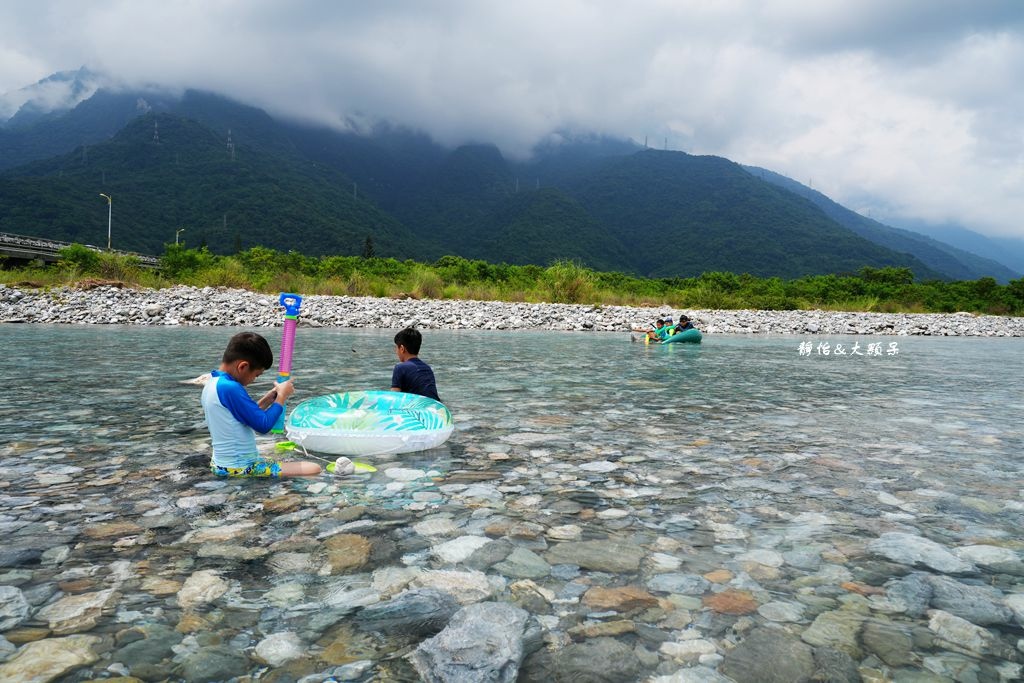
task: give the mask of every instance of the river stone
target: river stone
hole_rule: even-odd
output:
[[[355,616],[355,623],[362,629],[387,634],[420,637],[436,634],[444,628],[452,617],[460,608],[458,601],[448,593],[433,589],[414,589],[403,592],[391,600],[366,607]]]
[[[1004,602],[1008,608],[1012,611],[1019,626],[1024,626],[1024,593],[1016,593],[1005,596]]]
[[[928,580],[933,589],[931,606],[958,616],[978,625],[995,625],[1010,624],[1013,616],[1011,610],[1005,606],[1001,592],[997,589],[986,586],[967,585],[946,576],[929,576]]]
[[[710,589],[711,583],[701,575],[678,573],[657,574],[646,581],[648,590],[654,591],[685,595],[702,595]]]
[[[741,562],[750,562],[776,568],[781,567],[784,563],[783,555],[774,550],[759,548],[740,554],[735,559]]]
[[[696,661],[702,657],[708,655],[713,655],[717,653],[717,649],[714,643],[708,640],[699,638],[686,640],[665,642],[660,645],[659,651],[669,657],[677,661],[689,662]]]
[[[830,683],[862,683],[862,678],[858,670],[858,665],[847,653],[828,647],[816,647],[813,654],[816,669],[813,681],[826,681]]]
[[[261,558],[269,554],[270,551],[266,548],[257,546],[246,546],[221,543],[205,543],[196,550],[196,556],[204,558],[216,558],[243,561],[250,561]]]
[[[111,601],[115,594],[113,588],[103,591],[65,596],[56,602],[45,606],[36,613],[35,618],[46,622],[55,635],[62,635],[89,630],[95,626],[105,607]]]
[[[0,666],[0,681],[44,683],[58,678],[74,670],[95,662],[98,658],[93,649],[102,639],[96,636],[79,634],[60,638],[52,638],[28,643],[22,646],[10,660]]]
[[[559,681],[586,683],[634,683],[641,680],[641,663],[633,649],[616,639],[600,637],[572,644],[555,651],[545,648],[535,653],[524,661],[523,669],[517,683],[550,683]]]
[[[757,610],[758,614],[769,621],[778,622],[799,622],[803,617],[805,606],[798,603],[787,602],[783,601],[774,601],[759,606]]]
[[[888,532],[867,544],[870,551],[898,563],[910,566],[922,565],[943,573],[963,574],[975,571],[974,565],[959,558],[940,544],[920,536],[899,532]]]
[[[385,476],[396,481],[403,482],[410,482],[426,478],[427,474],[424,470],[405,468],[400,468],[396,467],[385,469],[384,472]]]
[[[13,549],[0,549],[0,568],[11,568],[34,564],[39,564],[43,551],[32,548],[15,548]]]
[[[185,658],[176,670],[176,674],[182,678],[188,683],[203,683],[231,679],[241,674],[247,670],[249,665],[248,659],[242,654],[227,646],[215,646],[207,648],[203,648]]]
[[[863,656],[859,641],[859,633],[866,616],[847,611],[830,611],[819,615],[807,630],[800,636],[804,642],[817,647],[831,647],[846,653],[856,660],[860,660]]]
[[[561,525],[548,528],[545,534],[550,540],[565,541],[578,541],[582,536],[582,528],[574,524]]]
[[[452,595],[460,604],[465,605],[485,600],[495,593],[498,589],[483,572],[475,571],[466,572],[438,570],[424,572],[413,579],[409,585],[415,588],[432,588],[446,592]],[[504,583],[499,577],[493,577],[497,583]]]
[[[592,609],[601,611],[630,612],[639,609],[656,607],[660,604],[657,598],[638,586],[629,586],[608,588],[600,586],[595,586],[588,589],[582,599],[582,604]]]
[[[957,556],[982,568],[992,572],[1010,574],[1018,576],[1024,576],[1024,562],[1016,552],[1007,548],[989,545],[975,545],[958,548],[955,552]]]
[[[605,540],[592,540],[594,541],[564,542],[555,545],[546,552],[544,559],[551,565],[564,564],[574,565],[590,570],[621,574],[636,572],[646,552],[639,546],[628,542]]]
[[[453,534],[459,529],[450,518],[444,517],[433,517],[420,521],[413,525],[413,530],[418,534],[424,536],[445,536]]]
[[[928,575],[921,573],[913,573],[904,577],[890,581],[885,584],[885,598],[893,611],[905,613],[909,616],[916,618],[923,616],[928,608],[933,594],[932,586],[928,579]]]
[[[163,596],[175,594],[180,590],[183,584],[177,581],[157,576],[144,578],[141,585],[142,590],[157,596]]]
[[[735,683],[734,679],[725,676],[712,669],[702,666],[695,666],[681,669],[673,674],[652,677],[647,680],[647,683]]]
[[[30,611],[29,603],[20,589],[13,586],[0,586],[0,632],[7,631],[17,626],[27,619]]]
[[[372,588],[377,591],[384,597],[395,595],[405,590],[411,581],[424,572],[422,567],[410,567],[388,566],[375,570],[372,574]]]
[[[957,649],[965,649],[979,655],[984,655],[993,651],[996,639],[994,635],[988,630],[980,627],[962,618],[941,610],[933,610],[930,614],[928,627],[935,635],[938,642]]]
[[[891,622],[870,619],[864,622],[861,634],[861,638],[865,649],[877,656],[888,665],[894,667],[900,667],[912,664],[914,660],[913,648],[914,644],[912,636],[906,628]]]
[[[705,596],[702,603],[718,614],[739,615],[749,614],[757,610],[759,605],[755,597],[750,592],[731,588],[720,592]]]
[[[301,506],[305,498],[301,494],[287,494],[264,500],[262,504],[265,513],[280,514],[293,512]]]
[[[143,531],[143,528],[133,522],[111,522],[109,523],[98,523],[87,526],[84,530],[84,535],[93,539],[107,539],[107,538],[128,536],[137,534]]]
[[[465,561],[477,550],[491,542],[491,539],[481,536],[466,535],[433,546],[431,550],[432,554],[443,562],[451,564],[456,564]]]
[[[258,529],[258,525],[254,522],[245,521],[234,524],[197,529],[186,534],[182,541],[194,543],[219,542],[247,537]]]
[[[579,469],[589,472],[600,473],[609,473],[618,469],[619,467],[616,463],[605,460],[595,461],[585,463],[580,465]]]
[[[144,675],[147,679],[161,661],[174,655],[173,649],[183,638],[182,634],[167,626],[159,624],[153,624],[132,629],[134,636],[142,635],[142,639],[129,642],[112,654],[112,659],[123,664],[136,675]],[[123,636],[119,634],[119,641],[124,643]]]
[[[502,560],[494,564],[492,568],[504,575],[513,578],[533,579],[545,577],[550,573],[551,568],[549,564],[537,554],[526,548],[516,547]]]
[[[184,609],[191,609],[197,606],[211,602],[225,594],[229,587],[229,583],[224,579],[220,577],[219,573],[213,570],[201,570],[193,573],[185,582],[182,588],[177,595],[177,603]]]
[[[518,546],[505,539],[498,539],[479,548],[463,563],[468,567],[475,570],[485,571],[497,563],[507,558]]]
[[[277,552],[266,562],[273,573],[285,575],[303,574],[314,573],[315,567],[312,554],[308,553],[286,552]]]
[[[300,658],[306,655],[305,645],[295,632],[286,631],[269,634],[258,643],[255,648],[255,654],[257,658],[272,667],[278,667],[289,661]]]
[[[19,647],[7,640],[4,636],[0,635],[0,663],[8,661],[14,654]]]
[[[422,642],[408,657],[425,683],[446,683],[454,681],[492,681],[496,683],[515,683],[524,653],[523,640],[529,619],[529,612],[505,603],[486,602],[473,604],[460,609],[440,633]]]
[[[354,534],[337,534],[327,539],[324,543],[332,574],[341,574],[356,570],[364,566],[369,560],[372,549],[372,544],[370,540],[360,535]]]
[[[809,680],[815,669],[812,648],[796,637],[780,629],[774,628],[758,628],[751,632],[734,648],[726,653],[720,669],[722,673],[739,683],[787,683]]]

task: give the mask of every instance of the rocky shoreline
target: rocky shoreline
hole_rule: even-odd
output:
[[[980,316],[968,313],[916,314],[806,311],[705,310],[569,304],[376,298],[368,297],[312,295],[303,298],[300,325],[312,327],[362,328],[397,328],[413,325],[426,329],[542,330],[622,332],[647,325],[658,316],[688,314],[706,334],[778,334],[1024,337],[1024,317]],[[134,289],[109,285],[86,289],[67,287],[47,289],[19,288],[0,284],[0,323],[160,325],[272,327],[283,323],[276,296],[226,288],[177,286],[164,289]]]

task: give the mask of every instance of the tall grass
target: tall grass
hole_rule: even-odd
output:
[[[107,280],[135,286],[158,288],[178,284],[240,288],[270,293],[288,291],[312,294],[389,297],[408,296],[424,299],[463,299],[663,307],[682,309],[752,309],[775,310],[816,308],[840,311],[922,312],[968,311],[978,313],[1024,315],[1024,277],[1001,286],[991,278],[957,282],[915,282],[908,268],[863,268],[858,274],[810,276],[788,281],[713,271],[694,278],[640,278],[621,273],[594,272],[577,261],[558,261],[547,266],[494,264],[447,255],[433,264],[391,259],[339,256],[316,258],[257,247],[233,256],[217,256],[206,250],[169,245],[158,270],[144,268],[131,256],[102,253],[75,244],[61,252],[61,260],[53,266],[0,270],[0,283],[53,288],[86,280]]]

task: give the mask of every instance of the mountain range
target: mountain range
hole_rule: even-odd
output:
[[[346,132],[274,119],[264,111],[212,93],[120,90],[99,86],[96,74],[83,70],[55,75],[16,97],[0,96],[0,177],[0,231],[103,245],[108,211],[100,192],[111,196],[113,246],[157,255],[182,227],[187,242],[223,254],[258,245],[316,255],[363,254],[371,244],[375,255],[430,261],[449,254],[494,262],[547,264],[558,259],[576,259],[591,267],[655,277],[693,276],[715,270],[790,278],[813,274],[855,272],[862,267],[907,267],[922,279],[975,279],[990,275],[1001,282],[1020,277],[1020,271],[933,238],[873,221],[782,175],[717,157],[647,149],[632,142],[591,135],[563,135],[559,142],[539,146],[530,160],[507,160],[493,144],[471,144],[448,150],[420,132],[383,125],[368,131]]]

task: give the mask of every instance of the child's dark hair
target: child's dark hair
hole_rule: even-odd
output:
[[[422,334],[416,329],[411,327],[407,327],[398,332],[394,338],[394,344],[404,346],[407,352],[413,355],[418,355],[422,342]]]
[[[247,360],[252,366],[265,370],[270,368],[273,364],[273,353],[265,338],[255,332],[243,332],[235,335],[230,339],[222,358],[222,363],[230,363],[240,360]]]

